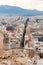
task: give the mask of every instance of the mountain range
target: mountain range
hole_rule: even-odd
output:
[[[41,11],[33,9],[34,10],[29,9],[25,9],[15,6],[4,5],[0,5],[0,14],[3,14],[14,15],[27,16],[32,16],[39,15],[43,15],[43,11]]]

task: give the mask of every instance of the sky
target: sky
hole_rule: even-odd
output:
[[[18,6],[25,9],[32,9],[43,10],[43,0],[0,0],[0,5],[9,5],[14,6]]]

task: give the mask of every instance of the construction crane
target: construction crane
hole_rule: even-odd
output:
[[[29,21],[29,19],[28,17],[25,23],[24,30],[21,42],[20,45],[22,49],[24,47],[24,43],[26,31],[26,28]]]

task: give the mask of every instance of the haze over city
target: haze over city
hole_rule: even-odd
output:
[[[0,3],[0,5],[7,5],[14,6],[18,6],[25,9],[35,9],[43,11],[43,0],[1,0]]]

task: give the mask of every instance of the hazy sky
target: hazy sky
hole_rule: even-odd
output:
[[[34,9],[43,10],[43,0],[0,0],[0,5],[8,5],[17,6],[27,9]]]

